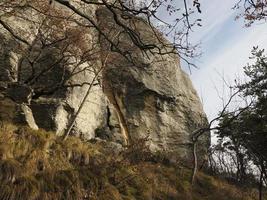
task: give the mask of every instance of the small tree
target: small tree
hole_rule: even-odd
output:
[[[266,172],[267,162],[267,88],[267,59],[264,54],[264,50],[260,50],[255,46],[252,51],[252,55],[251,59],[255,60],[255,63],[244,68],[246,76],[250,79],[246,83],[235,86],[240,89],[240,93],[250,104],[245,111],[241,113],[232,121],[232,115],[237,115],[234,113],[227,112],[229,113],[221,119],[220,118],[219,128],[216,133],[221,140],[224,140],[223,147],[235,153],[237,165],[236,174],[237,172],[237,180],[240,182],[245,183],[248,169],[252,163],[258,168],[259,174],[258,181],[259,179],[259,200],[263,199],[263,181],[266,185],[267,176]]]

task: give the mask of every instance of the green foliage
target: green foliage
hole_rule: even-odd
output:
[[[254,47],[252,51],[252,55],[250,59],[254,60],[254,64],[246,66],[244,69],[245,74],[251,79],[246,83],[240,85],[239,88],[243,89],[244,96],[252,96],[260,98],[262,98],[266,97],[267,84],[266,79],[267,81],[267,59],[265,55],[264,54],[264,50],[259,50],[258,47]]]
[[[237,181],[249,183],[247,180],[248,176],[248,167],[253,163],[257,166],[260,172],[264,174],[265,181],[267,177],[266,171],[267,165],[267,59],[264,54],[264,50],[260,50],[255,46],[252,51],[252,59],[254,63],[245,67],[244,71],[249,80],[246,83],[237,85],[237,87],[240,91],[240,95],[247,101],[247,105],[239,108],[242,112],[229,111],[220,121],[219,126],[219,130],[217,133],[222,142],[222,147],[226,150],[235,154],[236,158]]]

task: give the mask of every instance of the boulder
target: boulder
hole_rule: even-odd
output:
[[[25,103],[19,104],[14,101],[11,99],[4,97],[0,97],[0,121],[2,122],[6,122],[18,124],[26,125],[35,130],[38,130],[38,127],[36,123],[35,122],[35,118],[34,118],[31,110]]]
[[[27,105],[23,103],[24,104],[21,104],[18,110],[18,115],[19,113],[18,120],[19,120],[18,123],[26,124],[31,128],[35,130],[38,130],[39,128],[36,123],[35,120],[35,118],[33,116],[32,111]]]

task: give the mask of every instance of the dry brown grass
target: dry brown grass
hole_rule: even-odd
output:
[[[36,132],[25,127],[18,127],[6,123],[0,127],[0,200],[70,200],[80,200],[84,199],[97,200],[215,200],[253,200],[254,193],[246,191],[204,174],[199,174],[194,188],[189,184],[191,170],[184,168],[179,168],[165,164],[161,158],[158,163],[155,157],[149,153],[147,148],[136,145],[127,149],[115,157],[105,146],[105,144],[84,142],[77,138],[71,137],[64,141],[60,138],[56,137],[53,133],[40,130]]]

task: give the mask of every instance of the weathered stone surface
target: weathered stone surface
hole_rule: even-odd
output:
[[[92,63],[87,63],[77,68],[72,65],[63,66],[59,64],[40,77],[38,81],[31,81],[31,67],[29,61],[31,54],[23,58],[21,52],[16,50],[17,41],[4,31],[0,30],[0,35],[3,39],[0,43],[0,79],[3,83],[16,82],[20,85],[0,88],[2,92],[9,95],[15,102],[11,100],[0,101],[0,117],[13,119],[12,114],[18,111],[17,104],[28,103],[22,109],[24,113],[33,113],[26,116],[26,122],[34,128],[42,128],[55,131],[58,135],[62,135],[68,127],[72,118],[78,110],[94,76],[90,70],[85,70],[88,65],[93,65],[95,70],[104,67],[100,83],[92,85],[90,93],[75,123],[72,133],[88,139],[98,137],[107,140],[123,143],[122,134],[124,128],[128,131],[130,136],[133,140],[148,137],[151,150],[158,151],[170,152],[181,157],[188,157],[190,150],[188,146],[193,131],[202,126],[207,122],[202,106],[189,78],[181,69],[178,56],[173,54],[162,55],[149,53],[145,55],[134,45],[126,34],[121,32],[121,28],[115,24],[110,13],[106,10],[97,9],[95,20],[104,32],[119,43],[120,48],[127,50],[131,55],[134,62],[129,62],[121,54],[109,51],[109,47],[104,38],[98,38],[94,31],[85,31],[83,41],[72,48],[81,51],[79,45],[83,44],[83,48],[92,48],[92,44],[96,44],[94,48],[101,50],[101,55],[94,58]],[[156,37],[150,27],[142,19],[135,19],[134,24],[144,42],[157,43],[159,38],[167,42],[160,34]],[[46,58],[38,63],[35,71],[40,72],[45,67],[52,65],[58,59],[57,50],[49,49],[41,54]],[[35,95],[50,88],[58,84],[66,74],[70,76],[74,70],[84,72],[71,77],[68,83],[70,87],[61,88],[55,93],[40,95]],[[14,19],[7,19],[10,24],[14,23],[14,27],[30,35],[35,33],[36,27],[29,30],[20,27],[27,27],[24,22],[14,22]],[[205,151],[209,143],[209,137],[207,136],[200,145]],[[97,7],[91,7],[90,16],[94,16]],[[23,82],[31,85],[28,91],[24,86]],[[68,27],[71,31],[74,25],[70,23]],[[30,37],[29,42],[33,42],[35,37]],[[18,70],[20,60],[22,65]],[[8,107],[7,111],[2,111]]]
[[[19,104],[9,98],[3,97],[0,96],[0,121],[11,122],[19,124],[27,125],[31,128],[35,130],[38,130],[38,126],[36,124],[31,110],[25,103]]]
[[[15,52],[18,44],[8,33],[1,28],[0,29],[0,47],[1,45],[0,54],[0,81],[4,81],[8,82],[15,81],[17,77],[16,75],[17,73],[18,54]]]
[[[34,115],[35,120],[39,127],[44,129],[46,130],[50,130],[54,131],[58,134],[60,135],[64,129],[66,127],[69,115],[67,111],[65,111],[63,104],[62,106],[63,103],[55,99],[41,99],[37,101],[33,101],[31,105],[30,106],[33,112],[33,117]]]
[[[106,107],[106,100],[105,96],[102,91],[101,87],[98,85],[93,86],[89,95],[79,114],[75,124],[73,132],[77,135],[81,135],[83,137],[87,139],[94,138],[95,136],[95,130],[99,128],[104,126],[106,123],[107,110]],[[77,87],[72,89],[68,91],[65,102],[74,110],[75,114],[76,113],[88,89],[89,85],[85,85],[82,87]],[[80,74],[75,81],[76,83],[89,82],[92,78],[91,74]]]
[[[22,84],[14,83],[10,83],[7,88],[6,91],[6,96],[7,96],[13,100],[18,103],[23,103],[30,104],[32,98],[33,92],[33,91],[29,86]]]
[[[3,92],[4,94],[8,86],[8,83],[3,81],[0,81],[0,94],[1,92],[3,96]]]
[[[38,130],[39,129],[37,125],[33,116],[32,111],[27,105],[23,103],[23,104],[20,105],[20,109],[17,111],[20,111],[19,115],[18,118],[19,116],[18,122],[24,124],[26,124],[31,128],[35,130]]]
[[[101,65],[100,60],[95,59],[90,63],[84,63],[84,65],[79,66],[67,64],[66,67],[57,61],[65,54],[61,54],[60,48],[51,47],[40,51],[40,41],[38,41],[38,23],[42,23],[44,19],[42,15],[35,13],[35,10],[25,9],[25,14],[24,18],[13,16],[7,16],[2,18],[9,26],[13,28],[20,37],[26,39],[31,46],[30,50],[26,48],[4,29],[1,26],[0,33],[0,80],[4,83],[10,83],[8,87],[2,89],[6,96],[8,96],[18,104],[27,103],[32,110],[34,118],[38,127],[48,130],[53,130],[59,135],[64,134],[70,122],[70,120],[77,111],[82,101],[94,76],[92,70],[86,70],[90,64],[96,69]],[[75,121],[72,133],[88,139],[95,137],[95,130],[102,127],[106,122],[106,99],[99,85],[94,85],[80,113]],[[94,43],[96,51],[96,39],[94,31],[89,30],[82,35],[83,40],[79,43],[82,47],[77,45],[70,48],[79,54],[82,48],[90,49]],[[70,77],[67,84],[69,87],[60,88],[54,92],[50,92],[49,90],[60,84],[64,77]],[[76,34],[80,29],[75,30],[77,23],[69,22],[67,30]],[[89,14],[95,12],[96,5],[82,9]],[[55,5],[55,9],[64,14],[63,6]],[[56,26],[65,28],[63,20],[58,20]],[[34,66],[30,65],[33,60],[39,60]],[[33,79],[33,73],[37,74],[38,79]],[[50,69],[43,73],[44,68]],[[77,70],[82,72],[76,74]],[[77,85],[77,87],[72,87],[72,85]],[[79,58],[70,58],[74,60]],[[27,85],[31,85],[30,89]],[[74,52],[68,52],[69,54]]]
[[[183,72],[180,66],[180,62],[177,55],[171,54],[162,55],[156,54],[149,54],[149,59],[146,58],[140,50],[135,45],[131,43],[129,37],[121,33],[121,38],[116,38],[114,43],[118,42],[122,48],[126,49],[134,55],[134,63],[130,62],[118,53],[112,52],[108,52],[107,66],[104,70],[103,75],[103,80],[107,88],[105,94],[110,95],[109,93],[117,97],[120,109],[124,116],[127,123],[127,127],[132,138],[142,138],[149,137],[151,150],[177,153],[182,157],[187,157],[190,151],[189,144],[191,141],[192,132],[198,128],[203,126],[208,123],[200,101],[187,74]],[[120,28],[113,20],[112,15],[106,9],[98,10],[98,19],[103,31],[107,34],[118,34]],[[135,25],[138,29],[141,38],[152,44],[158,42],[150,27],[143,20],[135,20]],[[209,146],[209,135],[203,141],[201,146],[205,149]],[[102,48],[106,49],[107,42],[103,38],[102,43]],[[103,57],[107,57],[104,53]]]

